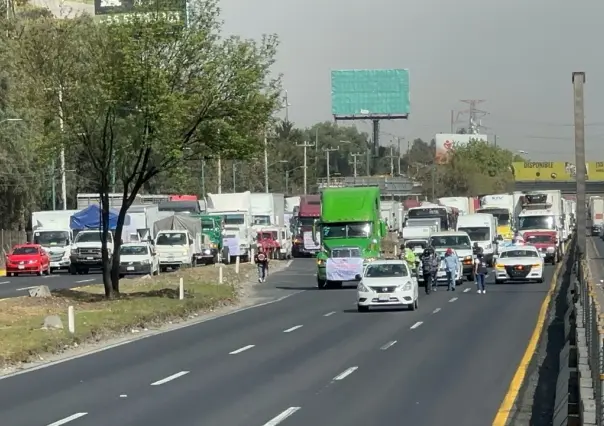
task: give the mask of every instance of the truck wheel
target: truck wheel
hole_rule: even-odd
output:
[[[357,305],[358,312],[368,312],[369,310],[369,306],[367,306]]]
[[[87,268],[82,270],[82,274],[86,274],[85,275],[89,274],[89,269]]]
[[[223,262],[226,266],[227,265],[230,263],[229,249],[228,247],[224,247],[222,256]]]
[[[69,273],[72,275],[76,275],[78,274],[78,270],[77,269],[74,265],[70,265],[69,269]]]
[[[327,285],[327,281],[319,278],[317,278],[317,287],[320,289],[325,289]]]

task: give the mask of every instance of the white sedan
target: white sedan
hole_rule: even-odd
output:
[[[543,282],[544,261],[536,247],[527,245],[521,246],[511,246],[503,248],[498,255],[495,266],[496,283],[503,283],[507,281],[535,281],[539,283]]]
[[[405,307],[411,310],[416,310],[418,307],[418,301],[419,293],[417,280],[411,275],[406,263],[402,260],[376,260],[371,262],[364,267],[363,274],[357,288],[357,304],[359,312],[367,312],[372,307]]]

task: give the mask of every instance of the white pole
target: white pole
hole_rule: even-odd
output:
[[[236,274],[239,274],[240,264],[240,255],[236,256],[235,269]]]
[[[223,282],[223,269],[221,264],[219,267],[219,284],[222,284]]]
[[[304,173],[303,182],[303,187],[304,195],[308,194],[307,193],[307,146],[306,141],[304,145],[303,164]]]
[[[268,169],[269,169],[268,164],[268,145],[266,133],[265,132],[264,141],[264,171],[265,189],[265,193],[269,193],[269,188]]]
[[[179,281],[179,300],[184,300],[184,279],[181,277]]]
[[[75,320],[74,307],[69,305],[68,310],[68,329],[71,334],[75,334]]]
[[[255,253],[253,248],[251,248],[250,253],[250,260],[251,264],[255,264]]]
[[[222,191],[222,171],[221,158],[222,157],[218,156],[217,163],[217,174],[218,186],[217,191],[220,195]]]
[[[394,256],[397,257],[398,255],[398,247],[395,243],[394,250]]]
[[[60,164],[61,186],[61,195],[63,207],[63,210],[67,210],[66,179],[65,151],[64,144],[64,139],[61,143],[60,158]],[[64,121],[62,104],[63,100],[63,94],[62,89],[63,88],[59,87],[58,97],[59,103],[59,118],[60,130],[62,134],[62,138],[64,138]]]

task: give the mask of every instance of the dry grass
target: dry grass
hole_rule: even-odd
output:
[[[239,276],[232,265],[224,267],[224,283],[218,286],[218,268],[210,266],[163,274],[157,277],[121,281],[121,298],[111,301],[105,300],[103,285],[94,285],[72,289],[53,291],[53,297],[47,299],[26,297],[0,300],[0,367],[33,360],[45,353],[56,353],[76,344],[100,340],[136,329],[141,329],[171,321],[186,319],[193,314],[233,304],[237,301],[239,284],[249,280],[253,265],[241,264]],[[59,315],[63,322],[64,330],[41,330],[44,320],[47,315]],[[67,330],[67,310],[70,305],[75,307],[76,333],[72,335]],[[178,286],[180,277],[184,278],[185,300],[179,300]]]

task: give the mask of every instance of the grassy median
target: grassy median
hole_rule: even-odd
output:
[[[210,266],[195,268],[138,279],[126,279],[121,281],[121,295],[119,299],[110,301],[104,299],[103,285],[94,285],[65,290],[53,291],[52,298],[41,298],[23,297],[0,300],[0,367],[39,359],[43,354],[59,352],[76,344],[98,341],[137,329],[142,329],[188,318],[194,314],[209,311],[236,303],[238,299],[238,287],[253,277],[252,271],[253,265],[241,263],[239,275],[235,273],[235,267],[231,265],[223,267],[223,284],[218,284],[218,268]],[[64,329],[42,330],[45,316],[58,315],[63,323]],[[74,306],[76,326],[74,335],[68,332],[67,315],[68,306]],[[179,300],[179,283],[181,276],[184,280],[185,300]]]

